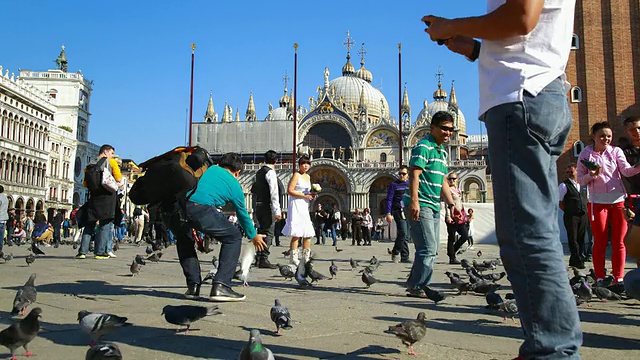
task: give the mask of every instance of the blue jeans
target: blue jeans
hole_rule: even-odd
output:
[[[400,255],[402,260],[409,260],[409,250],[408,245],[409,235],[407,227],[408,227],[407,221],[405,217],[404,210],[394,210],[392,213],[394,220],[396,224],[397,234],[392,252],[393,255]]]
[[[0,252],[2,251],[3,247],[4,240],[5,236],[5,221],[0,221]]]
[[[628,296],[637,300],[640,300],[640,268],[638,268],[628,272],[624,277],[624,284],[626,293]]]
[[[407,288],[413,290],[424,289],[431,281],[433,272],[433,268],[437,255],[440,241],[439,236],[440,216],[439,212],[427,207],[420,207],[419,220],[408,219],[411,233],[415,248],[415,257],[407,284]]]
[[[94,254],[97,255],[104,256],[107,252],[112,250],[107,250],[108,242],[113,240],[113,222],[110,220],[104,222],[100,221],[97,233],[95,226],[87,226],[83,228],[82,242],[79,253],[86,255],[88,252],[91,239],[95,233],[94,242]]]
[[[496,106],[486,112],[483,119],[486,123],[493,180],[496,233],[503,263],[511,282],[518,306],[525,339],[520,348],[520,356],[529,359],[580,359],[579,348],[582,342],[582,333],[574,298],[569,285],[557,219],[558,200],[556,160],[563,150],[571,125],[571,116],[568,106],[567,97],[562,78],[557,78],[534,97],[525,90],[523,102],[509,103]]]
[[[240,255],[242,243],[242,236],[238,227],[233,224],[219,211],[215,207],[196,204],[192,202],[188,202],[186,206],[188,220],[195,229],[219,241],[221,245],[219,256],[219,266],[218,271],[213,280],[214,283],[220,283],[230,287],[232,278],[235,273],[236,266]]]

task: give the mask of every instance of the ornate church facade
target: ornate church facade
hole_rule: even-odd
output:
[[[286,86],[277,108],[269,107],[269,115],[262,121],[257,120],[253,94],[251,94],[243,122],[237,112],[234,120],[231,106],[225,105],[220,121],[211,96],[203,122],[194,123],[192,129],[192,144],[202,146],[215,156],[231,151],[240,153],[247,165],[239,178],[245,192],[247,208],[252,209],[250,190],[264,153],[271,149],[281,154],[281,160],[276,166],[277,175],[286,185],[292,173],[294,117],[295,110],[297,119],[297,155],[308,154],[312,160],[310,174],[312,182],[320,184],[323,189],[314,203],[322,203],[324,208],[338,209],[342,212],[352,212],[357,208],[370,208],[374,217],[384,215],[387,187],[397,176],[401,152],[404,165],[408,163],[412,147],[429,132],[431,116],[439,111],[448,111],[453,115],[456,129],[451,141],[445,145],[449,159],[449,170],[457,172],[466,202],[486,202],[492,199],[486,173],[485,159],[471,159],[468,150],[465,117],[459,108],[453,83],[449,95],[443,88],[439,78],[432,102],[424,101],[419,114],[413,118],[406,86],[404,90],[402,105],[402,133],[396,119],[392,116],[384,94],[371,85],[372,73],[364,67],[364,56],[361,61],[361,67],[356,71],[347,52],[347,60],[338,78],[330,79],[329,68],[324,69],[324,84],[319,87],[317,97],[309,97],[309,108],[299,106],[294,110],[293,97],[288,95]],[[398,145],[401,136],[403,147]]]

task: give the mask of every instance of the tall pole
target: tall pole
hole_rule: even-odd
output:
[[[294,42],[294,73],[293,96],[293,143],[292,166],[292,171],[294,174],[296,170],[297,148],[297,108],[296,110],[297,104],[297,52],[298,44]]]
[[[188,142],[188,146],[191,146],[192,142],[192,127],[193,105],[193,96],[194,74],[194,63],[195,57],[194,55],[196,46],[193,42],[191,45],[192,54],[191,55],[191,72],[190,93],[190,97],[189,120],[189,129],[188,133],[189,135]]]
[[[403,122],[402,115],[402,66],[401,47],[401,43],[398,43],[398,74],[399,78],[398,85],[398,94],[399,118],[398,116],[399,122],[399,166],[403,166],[403,133],[402,126]]]

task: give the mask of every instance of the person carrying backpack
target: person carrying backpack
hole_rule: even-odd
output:
[[[96,176],[98,172],[102,175],[102,170],[106,167],[114,178],[116,182],[121,183],[122,177],[117,161],[113,158],[115,150],[113,146],[106,144],[101,146],[98,157],[95,162],[88,165],[85,169],[85,179],[84,184],[89,190],[90,196],[87,203],[86,218],[87,225],[84,229],[82,237],[82,242],[76,258],[81,259],[85,258],[88,251],[91,238],[95,232],[95,237],[94,254],[96,259],[107,259],[110,257],[115,257],[113,253],[108,254],[107,249],[108,238],[113,236],[114,221],[117,202],[117,192],[109,190],[101,185],[101,179]],[[95,229],[93,224],[98,224]]]

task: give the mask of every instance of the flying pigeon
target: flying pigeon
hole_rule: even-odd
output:
[[[353,270],[357,269],[358,265],[359,265],[357,261],[356,261],[352,258],[350,258],[350,265],[352,269]]]
[[[365,270],[362,274],[361,278],[362,282],[366,284],[368,289],[372,284],[379,282],[370,272],[366,271]]]
[[[29,278],[22,288],[18,290],[14,299],[13,306],[11,313],[13,315],[22,314],[20,315],[25,315],[28,306],[36,301],[37,294],[34,283],[35,281],[36,275],[34,272]]]
[[[408,346],[410,355],[418,356],[418,355],[413,348],[413,345],[424,337],[426,333],[425,312],[420,312],[415,320],[409,320],[393,326],[389,326],[387,332],[395,334],[399,338],[401,339],[402,343]]]
[[[256,250],[253,245],[249,244],[242,248],[242,252],[240,256],[240,270],[238,276],[239,280],[243,281],[243,286],[248,286],[248,277],[251,266],[254,262],[256,255]]]
[[[218,306],[205,307],[203,306],[186,305],[176,306],[166,305],[163,309],[162,314],[167,322],[176,325],[186,326],[185,333],[187,333],[192,323],[208,316],[222,314],[218,310]],[[179,331],[182,329],[178,329],[175,331]]]
[[[86,332],[91,336],[92,340],[91,346],[95,345],[97,340],[100,340],[105,335],[117,328],[129,326],[133,324],[127,322],[128,318],[111,314],[99,313],[93,313],[83,310],[78,313],[78,320],[82,331]]]
[[[132,275],[133,276],[134,276],[140,273],[140,272],[142,265],[138,264],[135,260],[133,260],[131,265],[130,266],[130,271]]]
[[[45,256],[46,254],[37,246],[35,242],[32,242],[31,247],[31,251],[32,251],[34,255],[41,255]]]
[[[286,279],[290,280],[294,278],[295,278],[295,272],[296,268],[295,265],[291,264],[282,265],[278,264],[279,273]]]
[[[251,329],[250,334],[249,341],[241,351],[238,357],[239,360],[275,360],[275,358],[271,350],[270,350],[263,345],[261,336],[259,330],[255,329]]]
[[[28,349],[27,345],[36,337],[40,328],[39,317],[41,317],[42,309],[38,307],[36,307],[24,318],[5,329],[0,332],[0,344],[10,349],[12,360],[17,360],[15,354],[15,350],[22,346],[25,350],[25,355],[29,357],[34,356]]]
[[[36,258],[31,252],[30,254],[25,257],[25,260],[28,266],[30,266],[30,264],[34,263]]]
[[[136,263],[140,265],[146,265],[146,263],[145,258],[141,255],[136,255],[135,260]]]
[[[93,346],[86,352],[85,360],[122,360],[122,355],[120,350],[115,343],[102,343]]]
[[[333,260],[332,259],[331,264],[329,268],[329,271],[332,277],[332,279],[336,277],[337,277],[338,268],[335,264]]]
[[[280,299],[275,299],[274,306],[271,308],[270,313],[271,320],[275,323],[276,327],[276,334],[280,334],[280,328],[287,330],[292,329],[291,320],[291,316],[289,311],[287,307],[282,306]]]

